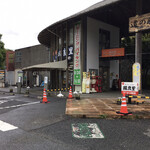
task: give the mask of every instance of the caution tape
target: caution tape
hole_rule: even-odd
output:
[[[135,96],[126,96],[129,98],[141,98],[150,99],[150,97],[148,96],[137,96],[133,95]]]
[[[50,92],[49,91],[53,92],[60,91],[67,91],[67,89],[69,90],[71,88],[60,88],[62,89],[51,89],[46,91]]]

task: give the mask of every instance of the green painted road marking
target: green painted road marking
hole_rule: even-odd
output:
[[[72,124],[72,133],[73,137],[78,138],[104,138],[104,136],[101,131],[97,124],[95,123],[74,123],[76,124]]]

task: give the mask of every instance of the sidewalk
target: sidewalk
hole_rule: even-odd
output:
[[[111,91],[107,92],[99,93],[86,94],[82,94],[80,95],[81,99],[84,98],[100,98],[98,97],[105,98],[112,98],[112,97],[116,98],[121,96],[121,93],[118,91]],[[43,87],[32,87],[34,88],[30,88],[29,91],[29,96],[38,96],[40,97],[41,96],[42,98],[43,94]],[[10,93],[10,89],[13,89],[13,93],[17,93],[17,87],[13,86],[9,86],[11,87],[1,88],[0,89],[0,93]],[[47,96],[57,96],[59,93],[59,91],[55,91],[51,92],[47,92]],[[62,91],[61,93],[67,98],[69,93],[68,91]],[[21,94],[26,94],[26,92],[27,88],[21,88]],[[48,94],[49,93],[51,94]]]
[[[75,117],[98,118],[106,118],[111,119],[120,118],[120,115],[119,115],[115,112],[120,111],[121,105],[117,105],[117,99],[122,96],[120,91],[110,91],[108,92],[99,93],[85,94],[81,94],[80,99],[81,100],[71,99],[67,99],[66,104],[66,115],[69,115]],[[135,119],[144,118],[144,119],[149,118],[150,120],[150,99],[143,99],[145,100],[144,104],[129,104],[127,105],[128,109],[128,111],[133,113],[133,115],[131,116],[127,116],[124,118],[137,118]],[[35,97],[41,99],[42,99],[43,95],[43,89],[44,88],[40,87],[29,88],[29,94],[26,94],[26,88],[22,88],[20,93],[31,97]],[[13,93],[17,93],[17,87],[16,89],[13,85],[12,87],[4,88],[0,88],[0,93],[10,93],[10,89],[13,89]],[[59,95],[59,92],[48,92],[51,94],[47,94],[48,99],[50,97],[57,96],[58,93]],[[143,91],[143,94],[147,95],[145,96],[150,96],[150,92],[148,91]],[[69,93],[70,92],[62,92],[63,95],[67,98]]]

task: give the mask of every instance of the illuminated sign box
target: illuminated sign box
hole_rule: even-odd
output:
[[[126,55],[125,54],[125,49],[123,48],[116,48],[112,49],[103,49],[102,52],[102,56],[100,57],[118,57]]]

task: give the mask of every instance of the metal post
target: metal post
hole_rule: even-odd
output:
[[[141,32],[137,32],[135,35],[135,62],[138,62],[141,66],[141,72],[142,70],[142,33]],[[136,11],[137,15],[141,15],[142,13],[142,0],[137,0],[136,7]],[[142,93],[142,74],[141,76],[141,84],[140,82],[141,86],[140,84],[141,89],[140,89],[139,93]]]
[[[21,83],[21,77],[18,77],[17,89],[17,93],[20,94],[21,94],[21,85],[22,81]]]

